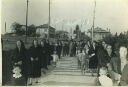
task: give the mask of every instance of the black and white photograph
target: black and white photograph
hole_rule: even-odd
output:
[[[1,0],[1,52],[2,56],[1,61],[1,71],[2,81],[1,86],[128,86],[128,0]]]

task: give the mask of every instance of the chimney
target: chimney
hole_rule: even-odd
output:
[[[107,30],[108,32],[108,27]]]
[[[110,28],[109,31],[110,33]]]

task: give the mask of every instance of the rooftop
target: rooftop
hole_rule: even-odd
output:
[[[48,28],[48,24],[44,24],[42,25],[35,27],[37,28]],[[50,29],[56,29],[54,28],[50,26]]]
[[[94,28],[94,31],[93,29],[94,33],[99,33],[97,32],[102,33],[100,32],[105,33],[109,33],[109,30],[105,30],[101,28],[97,27],[98,28]],[[92,32],[92,29],[88,29],[87,33],[90,32]]]

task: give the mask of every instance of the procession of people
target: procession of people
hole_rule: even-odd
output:
[[[53,68],[57,67],[56,66],[57,61],[63,57],[77,57],[77,61],[78,65],[77,69],[80,69],[81,71],[82,76],[86,74],[84,73],[91,73],[91,76],[94,77],[94,73],[97,73],[97,78],[94,83],[94,86],[103,85],[102,80],[100,83],[100,78],[104,76],[106,76],[106,78],[110,78],[113,84],[112,85],[122,86],[127,85],[128,85],[128,68],[127,47],[123,45],[121,45],[119,49],[119,53],[117,53],[114,51],[114,47],[110,44],[112,43],[107,43],[106,41],[102,41],[101,45],[99,42],[93,41],[94,42],[83,40],[79,41],[69,40],[71,41],[63,40],[56,40],[55,42],[47,40],[48,39],[42,39],[39,43],[37,39],[34,39],[31,46],[30,45],[29,49],[26,49],[24,44],[22,40],[18,40],[16,43],[16,47],[14,51],[10,57],[11,57],[12,74],[11,83],[12,86],[24,86],[28,85],[31,86],[34,79],[35,83],[38,83],[38,79],[40,78],[42,74],[40,73],[43,72],[45,76],[46,72],[46,70],[50,70],[48,68],[49,65],[53,65]]]

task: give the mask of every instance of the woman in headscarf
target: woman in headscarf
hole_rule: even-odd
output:
[[[32,78],[36,79],[35,80],[35,83],[38,83],[38,79],[41,75],[41,60],[39,56],[40,54],[40,49],[38,44],[38,40],[35,39],[33,42],[32,46],[29,48],[30,55],[29,62],[29,76],[30,80],[28,81],[30,81],[28,85],[32,85]]]
[[[24,44],[22,40],[17,40],[16,44],[16,48],[15,49],[11,55],[11,65],[13,70],[13,67],[17,65],[21,67],[21,73],[25,78],[27,83],[27,65],[26,61],[27,63],[26,54],[26,50]]]
[[[40,43],[40,54],[41,64],[41,68],[43,68],[43,71],[41,71],[45,74],[46,73],[45,69],[47,66],[47,60],[46,51],[45,42],[42,40]]]

